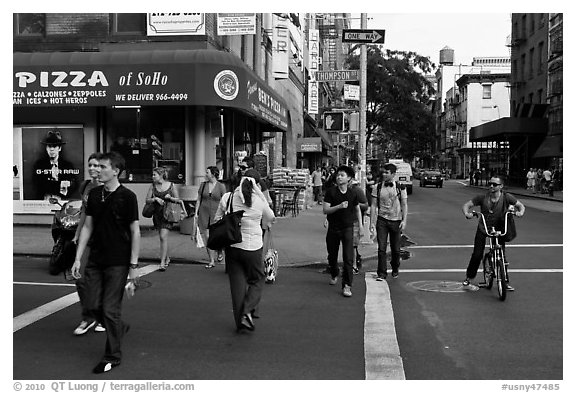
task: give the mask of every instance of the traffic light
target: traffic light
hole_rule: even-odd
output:
[[[344,127],[344,112],[324,112],[324,129],[327,131],[343,131]]]

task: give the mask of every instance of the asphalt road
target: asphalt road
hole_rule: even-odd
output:
[[[554,246],[562,243],[562,214],[556,202],[528,200],[526,216],[517,221],[518,237],[507,251],[511,266],[511,281],[517,290],[504,302],[498,301],[495,290],[464,291],[459,288],[471,251],[476,221],[464,219],[460,206],[477,192],[450,180],[442,189],[416,187],[410,198],[410,212],[407,233],[416,244],[410,249],[412,257],[402,262],[400,278],[389,281],[396,332],[406,380],[468,380],[473,379],[540,380],[563,379],[563,316],[562,247]],[[144,277],[152,286],[137,292],[135,298],[125,302],[124,317],[133,326],[125,342],[123,365],[105,375],[102,379],[261,380],[361,380],[365,378],[364,309],[366,286],[363,276],[355,276],[352,299],[342,298],[337,287],[327,285],[328,277],[314,268],[283,268],[275,285],[266,286],[256,331],[250,334],[236,335],[233,326],[228,281],[221,268],[207,271],[200,265],[173,265],[164,273],[154,272]],[[105,338],[102,334],[91,332],[81,337],[73,337],[71,332],[79,321],[79,305],[73,304],[13,333],[13,379],[95,379],[90,371],[102,354]],[[17,316],[74,292],[74,287],[47,285],[25,285],[21,282],[62,284],[61,278],[45,275],[45,261],[32,258],[14,258],[13,315]],[[365,270],[375,270],[375,261],[366,261]],[[422,281],[428,281],[427,291],[422,290]]]

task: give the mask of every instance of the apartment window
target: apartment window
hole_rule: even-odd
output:
[[[513,30],[512,37],[513,35],[513,40],[520,38],[520,31],[518,29],[518,22],[515,22],[513,26]]]
[[[523,38],[527,37],[527,16],[525,13],[522,17],[522,27],[521,25],[522,31],[522,36]]]
[[[146,14],[140,13],[139,14],[133,13],[119,13],[112,15],[112,32],[116,34],[146,34]]]
[[[535,22],[536,14],[530,14],[530,35],[534,34],[535,30]]]
[[[515,80],[518,78],[517,60],[513,60],[512,63],[512,70],[511,68],[512,79]]]
[[[538,102],[536,103],[541,104],[545,103],[543,101],[543,89],[539,89],[537,93],[538,95]]]
[[[24,35],[28,36],[33,35],[45,35],[45,14],[41,13],[19,13],[14,15],[14,31],[16,35]]]
[[[537,72],[538,74],[542,74],[543,71],[544,63],[546,60],[544,56],[544,43],[542,42],[541,41],[538,45],[538,67]]]
[[[483,92],[483,99],[491,99],[492,97],[492,85],[490,84],[484,84],[483,86],[482,84]]]
[[[526,59],[526,55],[524,54],[521,55],[520,70],[520,76],[519,80],[522,81],[526,80],[525,79],[525,75]]]
[[[534,94],[532,93],[530,93],[528,97],[528,103],[534,103],[533,98],[534,98]]]
[[[533,76],[533,72],[534,66],[533,68],[534,62],[534,48],[531,48],[529,52],[528,69],[528,78],[532,78]]]

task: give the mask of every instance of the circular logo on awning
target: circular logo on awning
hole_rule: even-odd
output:
[[[214,88],[217,94],[223,99],[227,100],[231,100],[235,99],[238,93],[239,87],[239,83],[238,78],[234,72],[230,70],[224,70],[217,74],[214,80]]]

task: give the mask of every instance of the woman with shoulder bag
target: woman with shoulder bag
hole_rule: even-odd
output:
[[[208,227],[215,222],[214,218],[220,201],[226,192],[226,187],[218,181],[219,169],[215,166],[209,166],[206,170],[205,178],[207,180],[201,184],[198,193],[195,214],[195,230],[198,229],[199,233],[196,233],[196,236],[202,236],[203,243],[207,245],[209,233]],[[208,269],[215,267],[215,255],[218,262],[223,262],[222,250],[212,250],[206,247],[210,263],[204,267]]]
[[[246,329],[250,331],[254,330],[253,314],[259,304],[265,279],[264,267],[262,255],[263,241],[263,228],[269,229],[275,217],[258,184],[260,177],[256,170],[251,169],[246,171],[240,181],[240,185],[232,192],[223,197],[219,205],[215,220],[220,219],[226,211],[228,199],[232,198],[232,211],[244,211],[241,221],[242,242],[233,244],[227,248],[225,253],[226,271],[229,277],[234,318],[238,332]]]
[[[167,221],[164,217],[164,211],[166,204],[170,202],[175,203],[181,203],[177,190],[172,182],[167,181],[167,170],[161,166],[153,169],[152,177],[153,181],[148,192],[146,199],[146,203],[154,203],[154,208],[153,220],[154,228],[158,230],[160,242],[160,271],[165,271],[169,264],[170,260],[168,253],[168,233],[173,227],[174,223]]]

